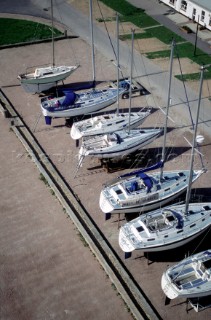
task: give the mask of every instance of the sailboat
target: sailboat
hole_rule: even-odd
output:
[[[145,212],[159,208],[169,202],[174,200],[186,190],[188,185],[187,182],[191,175],[192,182],[198,179],[205,170],[194,170],[190,175],[190,170],[181,170],[167,171],[163,172],[163,169],[165,161],[165,150],[167,129],[168,113],[170,102],[170,94],[173,60],[173,55],[175,43],[173,39],[172,43],[170,59],[170,72],[167,105],[164,130],[164,138],[162,152],[162,158],[160,162],[148,168],[137,170],[120,176],[115,180],[110,183],[106,183],[101,191],[99,203],[101,209],[106,215],[107,220],[111,214],[120,213]],[[146,173],[153,170],[160,168],[160,171],[149,174]]]
[[[84,137],[79,151],[79,159],[78,168],[82,163],[84,157],[89,156],[96,157],[99,159],[109,159],[123,157],[142,148],[150,143],[160,135],[163,129],[134,129],[130,130],[130,124],[128,130],[119,130],[111,133],[88,137]],[[133,56],[133,49],[134,33],[134,29],[132,32],[132,42],[131,65],[131,70],[130,83],[132,83],[131,78],[132,80]],[[131,84],[130,86],[130,111],[131,109]],[[129,118],[129,125],[130,123],[130,116]]]
[[[19,79],[23,88],[28,92],[35,93],[39,93],[47,90],[51,88],[71,75],[80,65],[68,66],[63,65],[61,66],[55,66],[54,41],[54,35],[53,12],[53,0],[51,0],[51,19],[52,27],[51,25],[52,33],[52,65],[48,66],[35,67],[27,69],[26,73],[20,74],[18,75],[18,79]]]
[[[130,129],[136,128],[140,126],[151,113],[151,108],[143,108],[138,112],[131,112],[129,116],[129,112],[113,113],[106,113],[99,115],[94,116],[90,118],[75,122],[73,124],[70,131],[70,135],[72,139],[77,140],[86,137],[96,135],[108,134],[122,129],[127,130],[130,124]],[[125,82],[129,82],[126,79]],[[130,122],[128,121],[130,117]]]
[[[52,118],[70,118],[93,113],[103,109],[111,105],[117,101],[118,97],[124,93],[127,89],[125,82],[124,84],[114,89],[111,85],[101,88],[94,88],[90,90],[76,93],[72,90],[68,89],[61,90],[63,95],[59,96],[50,96],[41,98],[41,110],[44,117],[47,125],[50,125],[52,121]],[[95,87],[95,55],[94,50],[93,29],[92,6],[92,0],[89,1],[90,7],[90,28],[91,32],[92,54],[93,83]]]
[[[161,287],[168,299],[183,298],[199,298],[211,295],[211,249],[198,253],[197,253],[186,258],[177,264],[167,269],[163,274],[161,280]]]
[[[97,115],[88,119],[83,120],[75,122],[73,124],[70,131],[70,135],[72,139],[79,139],[83,137],[102,134],[106,134],[114,132],[122,129],[126,129],[130,126],[131,129],[135,128],[141,125],[148,116],[150,115],[151,111],[150,109],[145,110],[145,107],[138,112],[119,112],[119,93],[117,96],[117,111],[114,113],[106,113],[101,115]],[[126,79],[119,81],[119,68],[120,70],[119,61],[119,17],[116,13],[116,29],[117,55],[116,53],[117,59],[117,89],[122,86],[130,88],[131,83],[130,80]]]
[[[163,178],[163,180],[160,180],[160,171],[149,174],[147,174],[147,169],[143,170],[138,170],[121,176],[112,182],[105,184],[100,194],[99,204],[102,211],[109,218],[108,214],[125,213],[137,213],[150,211],[165,205],[179,196],[187,189],[187,184],[190,174],[189,170],[165,171]],[[198,179],[203,172],[203,170],[193,170],[192,182]],[[155,169],[164,164],[160,162],[149,168]]]
[[[126,254],[128,258],[133,250],[141,250],[145,252],[150,252],[161,251],[178,248],[196,238],[211,226],[211,203],[190,203],[190,194],[191,190],[194,156],[194,152],[196,144],[196,135],[197,131],[200,105],[204,69],[211,65],[201,66],[201,74],[200,89],[198,105],[192,145],[192,152],[190,166],[190,172],[185,203],[183,204],[169,206],[151,212],[147,214],[143,214],[137,218],[127,223],[120,228],[119,237],[119,245]]]
[[[64,95],[60,97],[55,97],[49,96],[41,98],[41,109],[47,125],[51,125],[52,118],[69,118],[92,113],[103,109],[116,102],[117,94],[121,94],[125,92],[125,88],[123,87],[118,90],[109,86],[102,89],[92,89],[88,91],[80,92],[68,91],[64,91]]]
[[[79,151],[79,167],[82,163],[84,157],[89,156],[96,157],[99,159],[111,159],[119,157],[123,157],[127,155],[140,149],[149,144],[153,141],[162,133],[162,129],[158,129],[134,129],[129,132],[123,130],[108,134],[89,137],[83,139],[82,144]]]

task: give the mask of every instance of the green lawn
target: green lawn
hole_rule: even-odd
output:
[[[49,26],[42,24],[30,21],[16,19],[0,18],[0,45],[6,45],[18,43],[44,39],[51,38],[51,29]],[[62,33],[56,29],[54,29],[54,35],[57,36],[61,35]]]
[[[170,46],[173,37],[177,44],[175,57],[177,55],[180,59],[185,57],[200,65],[206,64],[210,64],[210,56],[197,48],[194,56],[194,45],[188,42],[183,38],[179,36],[173,32],[169,30],[150,17],[141,9],[136,8],[125,0],[99,0],[114,10],[115,10],[121,14],[120,21],[128,21],[141,28],[145,28],[144,33],[139,33],[135,34],[134,38],[139,39],[156,38],[166,44]],[[147,58],[152,59],[170,57],[170,49],[168,50],[146,53]],[[196,74],[191,74],[183,75],[184,80],[198,79],[199,75],[198,73]],[[124,34],[126,35],[121,35],[120,39],[123,40],[131,39],[131,34]],[[204,78],[211,78],[211,72],[207,71],[204,76]],[[181,76],[176,76],[180,79],[181,79]]]

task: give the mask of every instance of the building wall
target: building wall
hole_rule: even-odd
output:
[[[202,26],[210,30],[211,32],[211,10],[207,9],[204,8],[199,5],[196,4],[190,0],[161,0],[161,2],[162,2],[169,6],[173,8],[178,12],[182,14],[192,20],[194,20],[200,24]]]

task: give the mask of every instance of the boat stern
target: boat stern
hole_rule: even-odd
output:
[[[128,253],[130,253],[135,250],[135,248],[128,237],[126,233],[125,234],[124,226],[120,228],[119,235],[119,245],[123,252]]]
[[[170,279],[166,272],[164,272],[161,279],[161,287],[163,291],[168,298],[172,300],[173,299],[177,298],[178,297],[178,293],[174,285],[170,280]]]
[[[70,135],[73,140],[80,140],[78,139],[82,138],[82,134],[81,134],[80,130],[78,130],[77,126],[75,126],[74,122],[73,124],[70,131]]]
[[[100,194],[99,204],[100,208],[103,212],[104,213],[112,213],[112,212],[114,209],[113,205],[111,203],[108,198],[106,194],[106,191],[104,190],[102,190]]]

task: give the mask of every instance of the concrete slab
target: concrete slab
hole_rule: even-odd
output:
[[[175,14],[170,14],[166,16],[170,19],[170,20],[174,22],[178,25],[185,24],[189,22],[189,19],[186,17],[178,13],[173,13]]]
[[[206,40],[211,39],[211,32],[208,30],[202,30],[198,29],[198,31],[197,36],[201,39],[205,41],[208,41]],[[197,24],[192,22],[188,22],[190,23],[184,24],[196,34],[197,30]]]
[[[202,30],[200,31],[199,32],[199,37],[204,40],[206,41],[210,39],[211,39],[211,31],[207,30]]]

